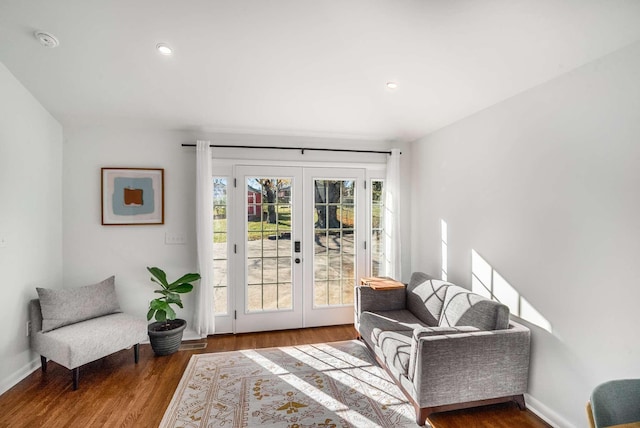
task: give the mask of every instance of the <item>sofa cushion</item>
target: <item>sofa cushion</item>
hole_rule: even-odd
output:
[[[114,275],[96,284],[79,287],[63,289],[55,289],[37,288],[42,314],[42,331],[47,332],[71,324],[109,314],[121,312],[115,290]]]
[[[427,274],[416,272],[412,276],[407,288],[406,304],[408,309],[418,318],[423,322],[429,326],[437,326],[439,321],[446,291],[451,284],[444,281],[434,279]]]
[[[380,350],[386,365],[398,379],[400,374],[407,377],[409,368],[412,343],[412,338],[413,332],[410,330],[404,330],[400,331],[384,331],[379,334],[379,342]]]
[[[506,305],[491,300],[458,286],[451,285],[447,288],[442,311],[439,323],[440,326],[471,326],[476,327],[482,330],[493,330],[506,329],[509,324],[509,309]]]
[[[424,324],[410,312],[407,310],[399,310],[395,311],[363,312],[360,317],[360,333],[363,339],[372,348],[380,346],[379,337],[383,331],[407,331],[411,334],[414,328],[424,327]]]

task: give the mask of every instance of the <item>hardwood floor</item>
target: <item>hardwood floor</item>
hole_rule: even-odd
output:
[[[149,345],[140,345],[140,363],[134,364],[133,350],[126,350],[81,367],[79,389],[73,392],[70,371],[50,361],[46,373],[37,370],[0,397],[0,427],[157,427],[192,354],[325,342],[354,339],[357,335],[352,325],[233,335],[209,336],[206,349],[181,351],[169,356],[155,357]],[[429,420],[434,428],[502,427],[541,428],[550,427],[530,411],[520,411],[513,405],[507,404],[432,415]]]

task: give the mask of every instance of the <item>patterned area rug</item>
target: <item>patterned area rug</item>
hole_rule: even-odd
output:
[[[385,371],[376,365],[365,346],[360,341],[350,341],[287,347],[193,355],[159,427],[287,427],[291,428],[386,427],[417,427],[413,408]]]

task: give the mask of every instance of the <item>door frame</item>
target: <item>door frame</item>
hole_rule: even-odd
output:
[[[364,235],[358,239],[360,245],[366,245],[364,270],[366,277],[370,269],[371,259],[371,213],[370,184],[372,179],[385,179],[386,163],[380,162],[347,162],[323,160],[317,161],[311,161],[281,160],[281,161],[238,158],[230,157],[226,158],[213,158],[213,177],[223,176],[228,178],[228,194],[227,219],[231,223],[245,216],[242,211],[237,211],[238,186],[236,187],[239,181],[236,172],[237,166],[259,166],[317,168],[359,168],[364,170],[366,183],[364,212],[366,224]],[[237,304],[239,294],[243,291],[245,278],[237,276],[238,265],[244,262],[238,257],[244,257],[244,253],[240,255],[236,245],[244,239],[241,232],[239,237],[233,224],[228,229],[227,304],[228,302],[227,314],[215,315],[216,325],[216,334],[225,333],[238,333],[236,315],[242,306]],[[352,317],[346,323],[352,323]],[[234,244],[236,249],[234,253]]]

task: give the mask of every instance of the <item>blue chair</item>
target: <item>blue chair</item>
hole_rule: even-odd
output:
[[[602,428],[615,425],[640,421],[640,379],[622,379],[609,381],[601,384],[596,387],[591,394],[590,401],[587,405],[587,411],[590,422],[594,428]]]

